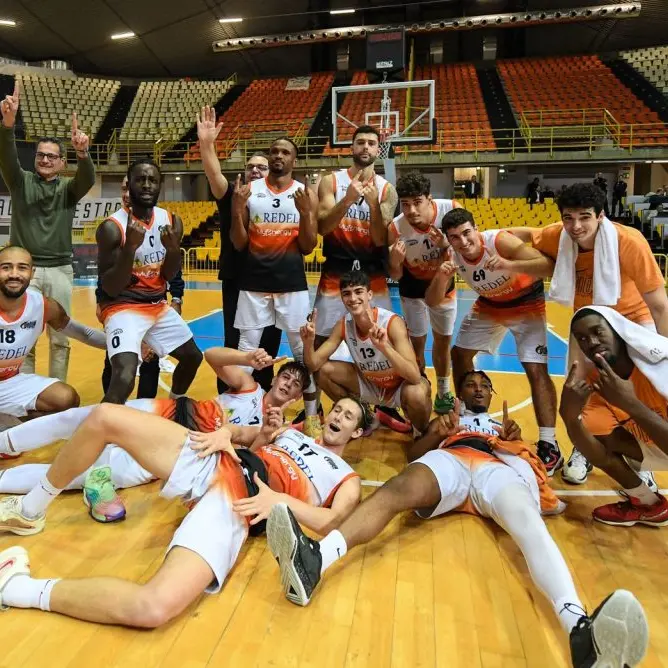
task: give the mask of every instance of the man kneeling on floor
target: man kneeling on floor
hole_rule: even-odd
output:
[[[323,426],[322,445],[292,429],[281,431],[268,446],[273,431],[283,423],[281,408],[270,409],[263,427],[225,427],[208,435],[194,433],[168,420],[124,406],[106,404],[96,407],[61,450],[40,485],[23,497],[7,497],[0,502],[0,529],[27,536],[44,529],[46,508],[75,477],[87,469],[111,441],[128,452],[140,465],[165,482],[160,495],[167,498],[180,497],[191,509],[173,536],[165,561],[156,574],[144,585],[109,576],[78,579],[32,579],[28,555],[22,547],[12,547],[0,553],[0,606],[38,608],[93,622],[151,628],[160,626],[178,615],[205,591],[218,592],[233,565],[250,530],[260,530],[273,505],[280,502],[287,504],[303,524],[323,535],[340,524],[360,501],[360,478],[340,456],[349,440],[360,436],[367,420],[366,408],[354,400],[345,398],[335,403]],[[252,444],[250,450],[235,449],[231,442]]]
[[[370,305],[373,298],[369,277],[362,271],[354,270],[342,275],[340,282],[341,299],[348,313],[334,327],[331,334],[316,351],[314,346],[317,327],[317,309],[313,311],[310,322],[301,327],[300,333],[304,346],[304,362],[311,372],[316,374],[317,385],[334,401],[342,397],[357,396],[363,401],[385,407],[402,408],[415,429],[421,434],[427,427],[431,413],[431,391],[429,381],[422,375],[403,319],[391,311]],[[344,340],[347,345],[354,362],[334,361],[330,359]]]
[[[629,320],[617,311],[608,307],[592,305],[579,309],[572,318],[571,331],[582,352],[597,368],[586,377],[576,360],[571,368],[562,393],[560,412],[573,445],[594,465],[602,469],[622,487],[623,501],[594,508],[593,519],[607,524],[630,527],[637,523],[653,526],[668,526],[668,500],[659,493],[651,471],[668,469],[668,338]]]
[[[586,615],[567,566],[540,514],[558,514],[564,507],[547,484],[548,479],[543,464],[523,443],[518,425],[509,419],[505,401],[503,425],[494,421],[488,413],[493,386],[484,372],[472,371],[462,377],[458,395],[465,408],[462,412],[458,401],[454,411],[431,422],[425,435],[414,443],[408,453],[411,464],[362,503],[336,530],[331,532],[319,543],[306,538],[289,507],[280,504],[272,509],[267,526],[268,543],[280,566],[282,583],[288,599],[300,605],[307,605],[324,571],[352,547],[373,540],[398,513],[413,509],[421,518],[432,518],[457,510],[491,518],[511,535],[522,551],[534,583],[550,600],[565,631],[569,634],[573,664],[576,668],[588,668],[594,665],[637,665],[645,654],[648,642],[648,627],[642,606],[629,591],[619,590],[610,595],[590,617]]]

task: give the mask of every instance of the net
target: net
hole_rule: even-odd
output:
[[[394,157],[394,153],[392,145],[392,136],[389,130],[385,130],[380,132],[379,139],[379,159],[384,160],[390,159]]]

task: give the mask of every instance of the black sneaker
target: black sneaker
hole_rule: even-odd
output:
[[[601,603],[591,617],[582,616],[570,634],[571,659],[574,668],[591,668],[599,666],[624,666],[630,668],[638,665],[647,651],[649,634],[647,619],[640,603],[631,592],[624,590],[616,590]]]
[[[561,453],[557,442],[554,444],[546,441],[540,440],[536,443],[537,454],[545,466],[548,476],[553,476],[556,471],[563,466],[564,459]]]
[[[277,504],[272,509],[268,518],[266,531],[268,545],[272,553],[278,562],[280,568],[282,585],[286,598],[297,605],[306,606],[310,601],[311,596],[321,577],[322,560],[319,543],[308,538],[301,529],[293,514],[286,504]]]

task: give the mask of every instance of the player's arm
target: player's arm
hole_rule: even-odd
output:
[[[312,373],[316,372],[325,364],[338,348],[343,339],[343,319],[336,324],[327,340],[323,342],[317,350],[315,350],[315,332],[317,313],[317,309],[314,309],[311,321],[300,328],[300,335],[304,344],[304,363]]]
[[[553,260],[531,246],[509,233],[501,233],[497,234],[496,243],[497,255],[493,256],[486,262],[485,267],[490,269],[503,270],[515,273],[521,273],[540,278],[552,276],[555,264]]]
[[[161,268],[161,276],[167,281],[171,281],[177,274],[181,268],[181,253],[180,244],[183,233],[183,225],[179,216],[172,213],[172,224],[165,227],[161,233],[161,240],[166,250],[166,253]]]
[[[302,254],[307,255],[311,253],[317,244],[317,237],[318,231],[317,216],[318,198],[311,188],[305,187],[294,192],[294,202],[300,216],[297,243]]]
[[[428,452],[437,449],[445,438],[441,434],[440,425],[441,417],[435,419],[430,421],[426,432],[418,439],[412,442],[405,450],[408,463],[421,457]]]
[[[524,243],[529,244],[533,244],[533,235],[531,227],[513,227],[507,231],[519,239]]]
[[[98,249],[98,270],[101,286],[105,293],[112,297],[115,297],[130,284],[135,252],[141,241],[135,245],[127,242],[122,245],[122,236],[119,228],[113,221],[108,219],[102,222],[98,227],[96,233],[96,238]]]
[[[440,265],[425,292],[425,301],[427,305],[433,308],[438,306],[442,301],[446,291],[449,287],[456,270],[456,266],[453,261],[447,260]]]
[[[668,298],[665,287],[661,287],[649,292],[644,293],[642,296],[650,311],[658,333],[665,337],[668,337]]]
[[[360,192],[351,187],[349,187],[344,198],[337,205],[336,201],[334,188],[335,178],[333,174],[329,174],[321,179],[318,191],[318,203],[317,216],[318,232],[323,236],[335,230],[345,215],[349,207],[357,201],[361,195],[361,184],[358,177],[362,172],[360,171],[353,179],[353,183],[357,181]]]
[[[385,186],[383,194],[376,214],[376,207],[370,207],[370,231],[372,240],[376,246],[384,247],[387,243],[387,237],[388,227],[394,218],[395,213],[398,201],[396,190],[393,185],[388,182]]]
[[[238,174],[232,198],[230,236],[232,243],[237,251],[242,251],[247,247],[249,238],[248,231],[250,218],[249,213],[248,202],[250,195],[250,185],[242,185],[240,181],[240,176]]]
[[[227,385],[235,391],[245,391],[254,389],[257,384],[250,373],[240,367],[243,366],[251,366],[250,356],[252,351],[248,352],[241,351],[225,347],[214,347],[204,351],[204,357],[206,361],[220,379],[224,381]]]
[[[396,281],[402,277],[403,273],[403,268],[405,257],[405,245],[399,243],[400,237],[393,222],[388,229],[388,240],[389,254],[388,271],[390,278]]]
[[[227,192],[229,185],[228,181],[221,171],[220,166],[216,152],[215,140],[207,141],[203,141],[200,137],[200,152],[203,168],[213,196],[217,200],[222,199]]]
[[[74,339],[96,348],[102,349],[106,349],[106,338],[104,332],[98,329],[89,327],[76,321],[69,317],[62,306],[56,301],[49,298],[45,298],[45,317],[46,323],[56,330],[64,334],[69,338]]]
[[[361,496],[361,482],[359,476],[354,476],[343,482],[338,489],[330,507],[328,508],[314,506],[284,494],[278,495],[282,497],[277,502],[286,504],[293,513],[297,521],[302,525],[320,535],[324,535],[339,527],[344,520],[348,517],[360,502]]]
[[[400,317],[393,317],[389,324],[387,332],[388,345],[384,347],[383,352],[391,363],[398,374],[407,381],[411,383],[419,383],[421,375],[414,349],[410,341],[405,323]]]

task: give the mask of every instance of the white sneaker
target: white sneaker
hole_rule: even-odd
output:
[[[23,547],[15,546],[0,552],[0,610],[7,609],[2,600],[2,594],[5,587],[11,578],[17,575],[30,575],[30,567],[28,553]]]
[[[563,480],[572,484],[583,484],[587,479],[588,474],[593,468],[592,464],[588,461],[584,455],[574,448],[567,463],[563,466],[562,473]]]

